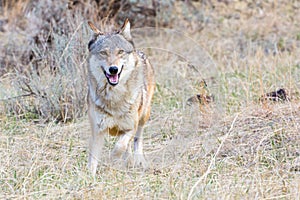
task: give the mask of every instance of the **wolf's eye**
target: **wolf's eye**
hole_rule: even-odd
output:
[[[124,52],[124,50],[120,50],[119,49],[118,54],[123,54]]]
[[[105,56],[107,56],[108,55],[106,51],[100,51],[100,55]]]

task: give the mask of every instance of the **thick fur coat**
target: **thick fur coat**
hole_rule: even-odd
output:
[[[123,155],[127,155],[122,158],[126,160],[131,159],[131,147],[130,143],[134,138],[134,155],[133,160],[134,166],[139,166],[146,167],[146,162],[143,154],[142,137],[143,127],[150,115],[150,106],[155,86],[153,69],[150,63],[144,54],[135,50],[132,40],[130,30],[130,22],[126,20],[120,31],[105,34],[100,31],[89,21],[89,25],[95,34],[89,44],[88,75],[88,112],[92,130],[92,134],[89,146],[89,157],[88,166],[94,175],[101,155],[101,151],[105,134],[109,134],[120,137],[113,152],[113,159],[119,159]]]

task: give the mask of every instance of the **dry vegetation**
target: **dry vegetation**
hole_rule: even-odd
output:
[[[0,147],[1,151],[0,166],[0,199],[220,199],[300,199],[300,193],[300,58],[300,3],[296,1],[219,1],[215,0],[195,1],[145,1],[118,1],[110,0],[54,1],[16,0],[12,1],[0,0]],[[148,171],[117,168],[107,161],[115,138],[107,136],[103,158],[96,177],[92,177],[87,170],[87,141],[90,131],[86,115],[86,70],[87,44],[90,37],[86,24],[87,20],[97,21],[102,28],[108,30],[120,23],[128,16],[134,25],[133,33],[137,47],[147,53],[155,67],[157,79],[157,87],[153,103],[152,115],[145,131],[145,150],[150,166]],[[265,94],[279,89],[284,88],[289,98],[277,101],[260,98]],[[203,95],[203,89],[215,100],[211,103],[198,103],[197,98],[188,106],[186,100],[195,95]],[[199,85],[203,78],[207,82],[207,89]]]

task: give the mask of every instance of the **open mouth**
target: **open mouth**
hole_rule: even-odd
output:
[[[103,67],[102,67],[104,74],[106,77],[110,85],[115,86],[119,83],[119,79],[123,69],[123,67],[122,65],[120,72],[118,73],[113,75],[106,72]]]

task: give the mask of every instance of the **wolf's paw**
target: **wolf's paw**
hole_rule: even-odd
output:
[[[147,170],[149,168],[149,164],[148,163],[145,159],[143,155],[137,154],[135,156],[134,154],[133,167],[136,168],[142,168],[143,170]]]
[[[110,160],[109,164],[111,168],[118,170],[125,170],[127,168],[126,165],[126,164],[122,158],[115,157],[111,157]]]
[[[88,162],[87,168],[88,168],[93,176],[97,175],[96,174],[97,167],[98,163],[99,162],[95,160],[91,160],[91,158]]]

